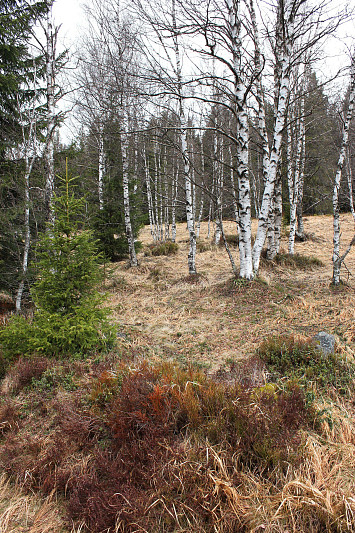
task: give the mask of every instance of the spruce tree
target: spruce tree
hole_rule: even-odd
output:
[[[49,355],[76,355],[85,354],[113,343],[113,329],[107,319],[107,310],[102,307],[103,297],[97,290],[97,285],[102,278],[102,271],[100,267],[100,256],[97,252],[96,244],[90,231],[82,228],[84,200],[76,198],[72,191],[74,178],[70,179],[66,174],[61,194],[55,197],[54,203],[55,213],[55,221],[40,238],[37,250],[37,279],[31,291],[35,307],[32,323],[27,322],[23,317],[16,317],[0,334],[0,341],[4,354],[13,355],[24,353],[43,353]]]
[[[50,3],[48,0],[29,3],[23,0],[0,0],[0,161],[3,161],[6,147],[12,142],[18,121],[17,110],[17,98],[20,92],[24,93],[24,82],[31,74],[33,60],[28,55],[28,43],[34,23],[45,14]]]

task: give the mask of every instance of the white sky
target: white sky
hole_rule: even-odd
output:
[[[80,26],[82,26],[85,18],[84,12],[82,7],[83,5],[83,0],[55,0],[53,7],[53,13],[56,25],[61,25],[60,34],[60,41],[64,43],[69,48],[80,34],[82,30]]]
[[[84,33],[85,23],[84,3],[90,4],[90,0],[55,0],[53,8],[53,14],[56,25],[61,25],[59,36],[59,50],[63,48],[67,48],[73,52],[77,47],[77,39]],[[326,49],[326,53],[327,59],[318,65],[318,74],[321,79],[328,79],[336,74],[339,69],[349,66],[349,46],[354,46],[355,40],[355,16],[354,18],[342,27],[337,38],[332,37],[327,44]],[[337,79],[326,91],[330,94],[341,91],[348,84],[342,79]],[[74,127],[68,124],[62,128],[62,137],[65,142],[76,135],[70,130]],[[355,0],[349,0],[349,7],[355,9]],[[338,6],[338,0],[332,0],[335,6]]]

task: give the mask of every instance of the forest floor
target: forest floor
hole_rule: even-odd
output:
[[[335,289],[330,285],[332,276],[332,216],[307,217],[304,222],[308,241],[296,243],[295,252],[304,258],[314,257],[321,261],[321,265],[302,258],[296,267],[285,262],[262,263],[258,280],[249,283],[234,279],[225,247],[217,247],[207,238],[207,223],[202,224],[196,263],[199,275],[195,279],[187,275],[188,235],[184,224],[178,224],[177,242],[179,247],[175,256],[150,256],[151,235],[148,227],[142,229],[139,238],[143,244],[138,267],[129,270],[127,261],[106,265],[106,280],[102,288],[107,295],[107,305],[112,309],[112,320],[119,327],[118,347],[105,361],[38,361],[38,377],[29,378],[33,371],[23,359],[10,371],[1,384],[1,402],[0,403],[0,464],[8,465],[6,476],[0,477],[0,533],[80,533],[88,530],[76,519],[75,505],[81,504],[71,487],[76,478],[83,480],[82,492],[100,486],[97,479],[89,480],[90,469],[98,468],[96,454],[103,460],[102,443],[105,442],[99,412],[88,408],[88,397],[102,399],[96,385],[102,373],[118,365],[120,359],[136,362],[145,359],[158,364],[169,359],[185,366],[191,362],[210,376],[223,375],[235,363],[253,356],[261,342],[272,335],[293,335],[305,341],[322,331],[336,335],[337,352],[353,359],[355,354],[355,247],[346,258],[346,265],[342,268],[342,285]],[[231,477],[223,482],[218,480],[217,471],[222,478],[222,455],[217,457],[216,448],[206,448],[215,465],[201,477],[206,486],[211,483],[210,492],[203,497],[207,500],[220,497],[221,521],[225,504],[240,506],[240,513],[245,513],[244,527],[216,525],[213,532],[355,531],[355,503],[350,491],[354,488],[355,460],[355,427],[348,420],[355,403],[345,402],[338,410],[347,422],[321,436],[309,434],[304,450],[309,460],[308,469],[288,470],[280,488],[274,479],[257,478],[256,471],[240,472],[240,482]],[[309,526],[294,525],[292,530],[284,527],[280,511],[287,500],[293,521],[302,508],[308,505]],[[354,234],[354,223],[351,215],[341,215],[342,247],[345,249]],[[145,529],[139,526],[127,531],[162,533],[164,531],[203,532],[212,530],[197,527],[172,529],[168,521],[161,528]],[[168,468],[179,463],[178,452],[186,455],[181,468],[188,468],[190,444],[180,444]],[[338,524],[324,517],[324,525],[312,525],[313,508],[321,509],[322,516],[340,516]],[[153,513],[156,504],[158,517],[167,511],[168,520],[175,521],[174,499],[170,510],[165,506],[158,514],[160,498],[148,507]],[[64,514],[66,494],[72,490],[71,516],[74,521],[72,528]],[[224,222],[225,235],[235,234],[235,223]],[[246,489],[239,501],[232,483]],[[281,252],[287,253],[287,236],[283,234]],[[190,477],[196,472],[195,462],[191,462]],[[127,530],[119,525],[110,532]],[[341,509],[342,502],[348,506],[345,515]],[[237,263],[238,249],[231,248]],[[62,475],[66,479],[64,488],[60,484]],[[99,386],[111,386],[109,380]],[[163,466],[163,479],[167,474]]]
[[[342,270],[342,279],[346,284],[335,291],[330,285],[332,277],[332,216],[319,216],[305,218],[305,231],[309,238],[306,242],[296,242],[295,251],[299,255],[318,258],[324,266],[306,265],[298,267],[262,262],[258,280],[248,283],[235,281],[224,246],[209,246],[211,241],[206,239],[207,223],[202,223],[200,243],[208,250],[197,254],[197,270],[200,276],[195,282],[187,274],[188,235],[184,224],[178,224],[177,239],[179,249],[176,255],[149,257],[140,254],[140,267],[128,270],[125,262],[114,266],[106,285],[110,292],[108,303],[112,308],[115,320],[129,330],[132,348],[149,357],[163,357],[170,356],[179,361],[198,363],[212,371],[229,362],[251,356],[265,337],[275,334],[292,334],[311,337],[321,331],[332,333],[351,350],[355,350],[355,247],[349,254]],[[354,223],[351,215],[341,215],[342,247],[348,245],[354,233]],[[145,226],[139,237],[145,247],[151,242],[150,230]],[[226,221],[224,226],[226,236],[235,233],[235,223]],[[281,253],[287,253],[287,238],[285,233],[282,238]],[[238,250],[234,247],[232,251],[238,265]]]

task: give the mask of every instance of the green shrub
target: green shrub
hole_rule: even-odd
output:
[[[147,250],[146,255],[158,256],[162,256],[175,255],[177,252],[179,248],[178,244],[171,241],[164,241],[166,242],[156,243],[149,245]]]
[[[40,238],[37,253],[37,261],[38,277],[32,289],[32,296],[36,307],[32,321],[27,321],[21,317],[14,317],[0,333],[0,344],[3,358],[10,360],[17,355],[36,353],[51,355],[84,354],[113,343],[113,332],[107,318],[107,310],[100,308],[104,298],[96,291],[96,286],[102,279],[101,258],[96,249],[96,244],[90,232],[81,228],[80,219],[84,205],[82,200],[75,199],[74,195],[69,193],[69,185],[70,181],[66,175],[64,193],[54,199],[55,221]]]
[[[74,381],[74,372],[72,371],[69,372],[67,368],[61,367],[50,367],[43,372],[39,378],[33,378],[31,384],[32,388],[33,388],[40,392],[49,392],[54,390],[55,388],[60,387],[67,391],[71,391],[76,390],[77,386]]]
[[[287,266],[302,270],[305,270],[323,266],[323,264],[321,260],[313,256],[305,256],[298,254],[277,254],[273,261],[280,265]]]
[[[291,336],[272,336],[263,342],[258,350],[258,355],[265,363],[274,377],[278,378],[283,376],[296,378],[299,381],[307,388],[311,382],[317,383],[321,387],[325,388],[331,386],[337,389],[340,393],[347,394],[354,390],[355,369],[355,365],[338,354],[324,354],[313,341],[304,341],[298,340]]]
[[[211,251],[212,250],[212,246],[210,242],[207,242],[200,239],[197,239],[196,246],[197,246],[197,250],[199,253],[203,253],[207,251]]]
[[[239,245],[239,234],[225,234],[225,238],[229,246],[233,246],[238,247]],[[222,247],[226,246],[225,245],[224,240],[225,239],[221,238],[219,244]]]

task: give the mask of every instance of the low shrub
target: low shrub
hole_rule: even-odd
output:
[[[178,283],[186,283],[190,285],[193,285],[201,283],[205,280],[207,279],[205,275],[201,273],[196,273],[194,274],[189,274],[180,278],[175,282]]]
[[[0,437],[2,437],[8,432],[14,431],[17,426],[18,428],[19,420],[19,407],[11,400],[7,399],[5,404],[0,405]]]
[[[154,281],[158,281],[160,280],[162,276],[162,272],[160,268],[156,267],[155,267],[150,270],[150,272],[148,278],[153,280]]]
[[[171,241],[166,241],[164,242],[154,243],[148,246],[146,251],[146,255],[159,256],[164,256],[175,255],[178,251],[179,248],[178,244]]]
[[[33,321],[21,316],[15,316],[10,319],[7,325],[0,332],[0,353],[3,360],[3,375],[7,367],[5,363],[10,362],[19,355],[41,354],[51,356],[81,355],[111,347],[114,343],[114,327],[107,321],[107,311],[98,307],[98,302],[93,298],[86,306],[82,306],[72,314],[63,314],[59,312],[49,312],[42,310],[37,312]]]
[[[290,379],[254,386],[248,377],[247,384],[239,381],[216,382],[199,369],[164,362],[153,364],[143,361],[135,366],[121,362],[115,371],[106,369],[93,383],[86,397],[62,395],[51,401],[54,416],[42,436],[14,435],[0,446],[0,465],[28,488],[50,494],[55,491],[63,497],[69,523],[82,524],[82,532],[103,533],[146,531],[194,531],[202,533],[256,530],[268,520],[280,521],[280,528],[273,531],[286,531],[292,522],[286,513],[276,514],[283,501],[283,489],[294,472],[301,471],[306,452],[305,433],[313,427],[314,411],[303,390],[295,380]],[[324,531],[324,523],[319,519],[319,529],[303,529],[301,516],[299,531]],[[255,357],[249,365],[251,375],[259,363]],[[267,499],[271,508],[259,509]]]
[[[306,256],[298,254],[277,254],[273,261],[278,264],[284,266],[291,267],[296,269],[305,270],[311,269],[324,266],[321,260],[313,256]]]
[[[225,238],[228,245],[234,247],[238,247],[239,245],[239,234],[225,234]],[[219,246],[224,247],[225,243],[223,238],[222,236],[219,242]],[[251,241],[252,245],[254,244],[255,240],[255,236],[253,235],[252,234]]]
[[[238,247],[239,245],[239,234],[225,234],[225,238],[228,245]],[[224,247],[225,245],[223,237],[222,236],[219,242],[219,246]]]
[[[319,348],[316,343],[310,340],[299,340],[292,336],[271,336],[262,343],[258,350],[258,356],[264,361],[274,378],[278,378],[283,376],[294,377],[307,388],[312,382],[323,388],[331,386],[335,388],[339,393],[348,394],[355,390],[355,365],[337,353],[325,355]]]
[[[199,253],[203,253],[207,251],[211,251],[212,250],[212,246],[210,242],[207,242],[200,239],[197,239],[196,244],[197,250]]]
[[[32,378],[31,383],[32,387],[41,393],[54,391],[58,386],[65,390],[70,391],[74,390],[78,387],[75,382],[75,376],[73,371],[69,371],[68,367],[58,366],[51,366],[43,371],[40,376]]]
[[[27,386],[31,385],[33,380],[39,380],[45,371],[46,372],[50,365],[50,361],[46,358],[42,357],[34,357],[30,358],[20,357],[19,359],[11,369],[8,375],[8,377],[12,384],[11,388],[14,393],[18,392]]]

